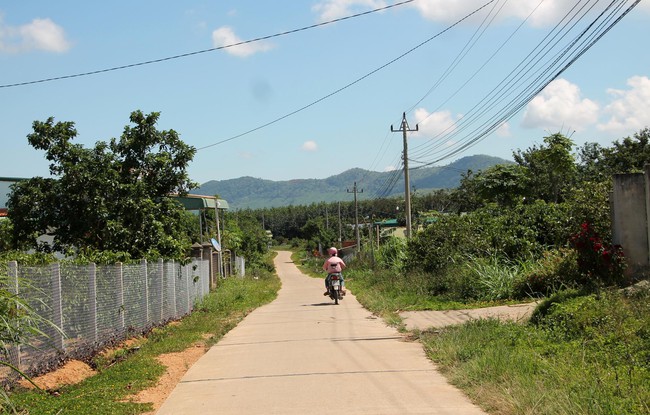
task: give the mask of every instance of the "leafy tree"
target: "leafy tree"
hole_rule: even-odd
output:
[[[476,175],[473,171],[469,170],[467,172],[461,174],[460,186],[452,194],[453,204],[457,208],[456,213],[473,211],[481,206],[482,202],[479,196],[478,182],[475,179]]]
[[[186,168],[197,150],[181,141],[175,130],[161,131],[156,129],[159,113],[144,114],[136,110],[130,115],[131,126],[126,126],[119,140],[112,138],[110,143],[99,141],[90,149],[71,142],[78,135],[73,122],[54,122],[53,117],[44,122],[34,121],[32,134],[28,135],[29,143],[36,149],[45,151],[45,158],[50,161],[50,172],[54,178],[37,177],[15,184],[8,203],[9,213],[14,226],[14,246],[19,247],[37,247],[36,236],[49,233],[54,236],[53,246],[39,246],[41,250],[91,249],[127,252],[136,258],[145,255],[160,255],[168,257],[182,257],[190,244],[188,232],[188,214],[170,195],[174,193],[184,194],[197,185],[189,179]]]
[[[504,165],[496,165],[472,175],[463,176],[461,187],[468,193],[473,192],[473,196],[484,203],[496,203],[502,207],[508,207],[513,206],[520,202],[529,192],[527,170],[522,166],[514,164]]]
[[[337,240],[337,236],[333,230],[326,227],[324,218],[320,217],[321,218],[315,218],[309,219],[301,229],[303,238],[309,242],[309,249],[317,249],[320,242],[322,248],[325,248],[329,246],[334,245]]]
[[[8,218],[2,218],[0,221],[0,252],[4,252],[12,249],[12,242],[13,226],[11,222]]]
[[[646,128],[630,137],[615,141],[611,147],[603,147],[594,143],[588,143],[580,150],[580,171],[584,180],[599,180],[608,179],[614,174],[621,173],[642,172],[645,164],[650,162],[650,129]]]
[[[544,138],[544,145],[539,147],[534,146],[523,152],[519,150],[513,154],[516,163],[526,169],[530,193],[534,198],[557,203],[562,201],[567,191],[575,184],[577,177],[577,169],[574,156],[572,152],[573,142],[562,134],[556,133]]]

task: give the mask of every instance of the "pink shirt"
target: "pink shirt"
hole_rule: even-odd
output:
[[[340,258],[336,256],[332,256],[324,262],[323,266],[323,270],[327,271],[329,273],[340,273],[346,265],[344,261]]]

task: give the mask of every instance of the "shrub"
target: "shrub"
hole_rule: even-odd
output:
[[[377,251],[375,258],[377,266],[385,269],[398,270],[402,269],[406,259],[406,242],[404,239],[396,237],[389,237],[381,246]]]
[[[549,315],[553,307],[557,304],[561,304],[571,299],[578,297],[582,295],[581,291],[574,289],[567,289],[565,290],[557,291],[549,297],[545,299],[536,307],[531,316],[530,323],[536,325],[541,325],[546,317]]]
[[[625,264],[623,252],[620,246],[605,243],[589,223],[584,222],[581,226],[581,230],[577,233],[571,236],[570,243],[577,253],[577,262],[578,270],[582,278],[580,282],[586,286],[608,286],[623,285]]]
[[[519,279],[514,283],[513,290],[514,297],[518,298],[547,296],[553,293],[566,288],[576,287],[579,276],[576,263],[576,254],[574,250],[565,248],[551,250],[544,252],[541,258],[524,269]]]

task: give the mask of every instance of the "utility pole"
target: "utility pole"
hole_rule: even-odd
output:
[[[400,129],[395,130],[391,124],[391,132],[403,132],[403,160],[404,170],[405,192],[405,198],[406,230],[406,238],[411,239],[411,211],[410,188],[410,184],[408,162],[408,155],[407,132],[419,131],[417,123],[414,130],[409,129],[404,111]]]
[[[348,188],[347,191],[349,193],[354,193],[355,218],[355,223],[356,245],[356,249],[358,253],[360,250],[360,236],[359,229],[358,212],[357,193],[363,193],[363,189],[359,190],[357,188],[357,184],[358,183],[354,182],[354,186],[352,191],[351,192]]]
[[[338,238],[339,246],[341,246],[342,240],[342,231],[341,212],[341,204],[339,200],[338,205]]]

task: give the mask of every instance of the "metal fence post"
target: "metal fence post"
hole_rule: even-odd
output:
[[[88,272],[89,282],[88,280],[89,306],[90,316],[92,327],[92,338],[93,342],[98,343],[98,331],[97,308],[97,289],[96,266],[95,262],[88,264]]]
[[[171,288],[170,290],[171,294],[172,308],[173,318],[177,318],[177,303],[176,280],[176,276],[175,267],[176,265],[174,260],[172,260],[168,263],[168,267],[171,268],[171,272],[169,272],[169,276],[171,284]]]
[[[161,257],[158,261],[158,273],[160,293],[160,312],[159,317],[161,322],[165,320],[164,311],[164,297],[165,299],[164,290],[165,286],[164,282],[165,278],[164,267],[164,262]]]
[[[8,261],[8,272],[10,287],[12,293],[17,296],[19,295],[18,270],[18,265],[16,261]],[[17,368],[21,370],[21,349],[20,344],[15,344],[12,348],[9,358],[12,365]]]
[[[185,270],[186,284],[186,289],[187,305],[186,314],[190,313],[192,309],[190,297],[190,275],[192,266],[190,265],[186,265],[184,266]]]
[[[150,314],[149,288],[148,279],[147,264],[147,260],[143,259],[141,262],[141,277],[144,278],[145,288],[145,305],[146,321],[146,325],[150,324],[151,319]]]
[[[124,302],[124,284],[123,267],[121,261],[115,264],[118,270],[117,287],[118,313],[119,317],[119,325],[120,333],[124,332],[126,327],[125,320],[125,316],[126,308]]]
[[[62,304],[61,281],[60,264],[57,262],[50,265],[52,288],[52,322],[61,330],[53,330],[53,334],[52,339],[53,345],[61,351],[65,351],[65,347],[63,334],[64,330],[63,323],[63,308]]]

